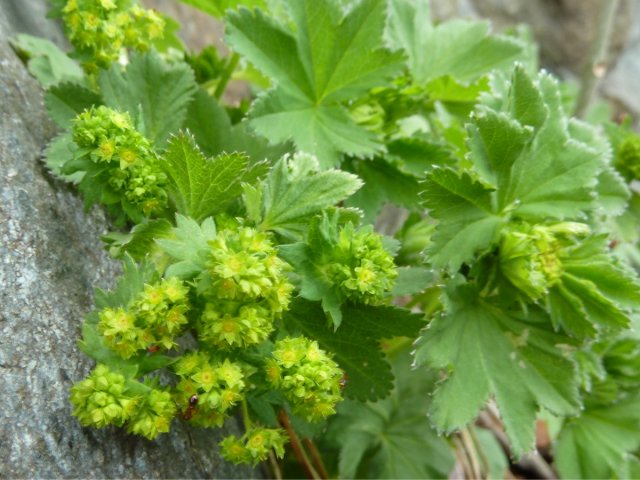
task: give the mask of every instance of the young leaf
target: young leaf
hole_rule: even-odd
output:
[[[330,0],[286,0],[296,31],[266,16],[260,11],[241,10],[230,14],[226,21],[228,41],[233,49],[243,55],[274,82],[276,87],[258,100],[251,111],[252,125],[258,132],[275,142],[293,139],[298,149],[316,155],[322,167],[327,168],[338,164],[340,152],[364,157],[382,149],[373,134],[354,123],[340,103],[366,93],[370,88],[386,84],[387,78],[398,70],[400,57],[383,49],[382,35],[385,21],[385,2],[381,0],[362,0],[344,15],[338,2]]]
[[[526,320],[510,315],[479,297],[475,287],[462,284],[447,291],[448,307],[446,313],[432,321],[425,333],[419,340],[415,355],[417,364],[426,364],[449,373],[434,395],[431,418],[439,429],[448,432],[463,427],[474,418],[490,396],[494,395],[516,458],[533,447],[535,438],[534,423],[538,408],[542,406],[559,415],[576,414],[580,405],[574,366],[557,345],[570,345],[576,342],[550,331],[547,319],[539,312],[531,309]]]
[[[267,230],[273,230],[283,235],[295,238],[304,229],[309,218],[326,208],[334,205],[342,201],[351,195],[362,186],[362,182],[355,175],[338,170],[331,170],[319,172],[317,162],[313,157],[303,154],[297,154],[290,158],[286,157],[279,161],[271,170],[263,186],[263,218],[260,228]]]
[[[451,169],[434,170],[428,176],[422,196],[433,217],[440,220],[428,251],[434,264],[455,269],[495,243],[500,224],[515,218],[531,221],[558,219],[580,219],[594,207],[596,178],[605,165],[605,160],[600,149],[570,136],[570,130],[584,136],[584,128],[572,127],[562,111],[557,83],[544,73],[534,82],[521,67],[516,67],[506,97],[501,99],[501,112],[481,104],[468,127],[469,139],[469,156],[479,180],[473,180],[471,175],[464,173],[457,175]]]
[[[183,63],[165,64],[155,52],[148,53],[133,55],[129,64],[124,71],[119,64],[114,64],[109,70],[101,71],[98,81],[106,105],[117,110],[128,111],[137,125],[144,127],[140,130],[160,148],[164,146],[170,134],[176,132],[182,125],[185,118],[188,106],[196,90],[196,85],[192,70]]]
[[[228,204],[241,195],[242,191],[241,183],[254,181],[259,168],[248,168],[248,157],[238,153],[222,154],[212,159],[206,159],[197,146],[192,136],[187,133],[182,133],[170,139],[164,158],[163,166],[170,179],[170,191],[178,212],[199,221],[216,213],[223,211]]]
[[[597,150],[570,135],[568,121],[561,108],[557,82],[545,74],[540,75],[536,83],[528,76],[522,67],[516,67],[511,82],[511,90],[505,101],[510,109],[511,118],[507,113],[500,113],[484,107],[480,108],[470,131],[472,153],[470,157],[481,175],[496,187],[498,208],[500,212],[511,211],[512,215],[534,220],[553,218],[559,219],[579,217],[593,206],[594,189],[597,176],[604,166],[604,159]],[[487,175],[488,171],[494,172],[492,179]]]
[[[177,261],[169,266],[165,272],[165,276],[177,276],[181,278],[190,278],[204,270],[210,249],[208,242],[216,237],[216,227],[212,218],[207,218],[199,225],[194,219],[176,214],[176,226],[172,231],[172,238],[165,238],[157,239],[156,243],[167,253]]]
[[[458,80],[468,82],[488,73],[493,70],[508,69],[524,55],[524,45],[513,37],[489,35],[490,26],[488,22],[457,20],[450,21],[434,26],[431,21],[428,0],[390,0],[390,18],[387,33],[392,47],[403,49],[408,58],[408,67],[416,82],[423,83],[440,76],[449,75]]]

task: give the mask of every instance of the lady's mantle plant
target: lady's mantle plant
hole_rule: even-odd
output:
[[[487,23],[457,20],[433,25],[427,0],[300,0],[229,2],[224,18],[231,58],[222,60],[212,46],[199,54],[187,51],[165,27],[172,22],[130,0],[54,0],[52,13],[62,18],[74,51],[68,56],[24,35],[15,44],[31,57],[29,68],[48,88],[44,99],[61,132],[46,151],[47,165],[57,176],[76,183],[87,204],[103,204],[121,229],[103,237],[111,253],[123,261],[123,275],[112,292],[97,291],[96,308],[84,321],[81,347],[98,365],[70,389],[73,412],[83,426],[117,426],[153,440],[176,420],[214,429],[237,412],[243,415],[245,433],[220,442],[223,457],[238,464],[283,458],[288,440],[307,474],[327,476],[320,453],[340,460],[327,465],[331,473],[346,477],[447,477],[454,465],[454,449],[480,461],[462,465],[470,476],[504,476],[508,463],[490,432],[473,424],[497,411],[509,441],[507,454],[516,459],[534,448],[536,419],[550,426],[554,467],[565,477],[627,477],[637,470],[640,444],[639,349],[635,315],[640,304],[640,283],[627,262],[637,262],[638,197],[628,184],[637,178],[640,138],[625,125],[592,125],[566,116],[558,80],[537,71],[533,48],[521,34],[490,35]],[[232,76],[248,77],[259,94],[249,104],[231,108],[219,101]],[[374,232],[373,221],[387,202],[401,206],[409,213],[393,239]],[[184,0],[218,17],[224,15],[212,1]]]

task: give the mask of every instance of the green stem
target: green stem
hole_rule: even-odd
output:
[[[247,398],[243,398],[242,401],[242,409],[243,421],[245,426],[245,430],[248,431],[252,428],[252,424],[249,413],[248,406],[246,399]]]
[[[238,54],[234,52],[229,59],[220,79],[218,84],[214,93],[214,97],[217,99],[221,98],[232,75],[238,63],[240,58]]]

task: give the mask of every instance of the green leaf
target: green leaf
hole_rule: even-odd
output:
[[[151,283],[159,277],[154,264],[146,259],[137,264],[130,255],[125,255],[122,264],[123,274],[118,280],[117,285],[115,289],[107,292],[100,289],[96,289],[96,309],[126,307],[134,299],[137,294],[143,290],[146,283]]]
[[[423,197],[425,206],[431,209],[430,214],[440,221],[427,251],[433,264],[454,269],[495,245],[500,224],[516,219],[532,222],[547,221],[554,219],[581,219],[598,204],[594,202],[597,177],[605,166],[607,158],[601,140],[593,140],[597,133],[585,125],[568,121],[561,108],[557,82],[547,75],[542,73],[534,82],[521,67],[515,67],[509,87],[504,89],[504,97],[486,97],[493,106],[480,105],[467,128],[469,153],[464,159],[471,162],[474,172],[456,174],[452,169],[437,169],[428,174]]]
[[[608,216],[616,216],[622,214],[625,210],[631,194],[626,181],[613,167],[607,166],[600,174],[598,178],[597,189],[598,201]]]
[[[297,331],[308,337],[318,341],[321,347],[333,353],[335,360],[343,370],[347,373],[349,380],[344,392],[346,396],[363,401],[384,398],[392,388],[393,376],[376,339],[370,336],[368,328],[360,323],[350,323],[345,320],[337,333],[328,326],[325,315],[319,303],[314,303],[299,299],[294,299],[289,312],[285,313],[284,318],[285,324],[292,333]]]
[[[11,40],[11,44],[23,58],[28,58],[27,66],[29,71],[41,84],[45,88],[52,86],[64,81],[79,83],[84,83],[84,74],[80,66],[49,40],[25,34],[20,34]]]
[[[416,137],[410,138],[402,138],[388,142],[389,157],[399,163],[398,167],[400,171],[422,178],[426,172],[430,171],[436,166],[453,166],[454,160],[452,153],[450,151],[451,147],[446,144],[437,142],[432,139],[427,139]]]
[[[571,136],[567,119],[561,109],[557,82],[546,74],[541,74],[535,83],[521,67],[516,67],[511,80],[511,87],[508,97],[504,99],[508,112],[497,112],[485,107],[479,108],[475,120],[470,128],[471,145],[471,159],[483,179],[496,187],[498,211],[532,220],[555,218],[577,218],[592,207],[597,175],[604,166],[604,159],[597,149]]]
[[[530,309],[526,320],[497,308],[479,297],[475,287],[464,285],[451,288],[447,294],[448,306],[446,313],[434,319],[418,342],[415,361],[447,372],[447,377],[435,392],[431,409],[432,419],[440,430],[451,432],[471,422],[491,395],[495,397],[515,458],[534,447],[535,438],[534,423],[538,407],[544,407],[559,415],[575,415],[580,405],[574,366],[557,345],[572,345],[574,341],[550,331],[546,317],[540,312]]]
[[[235,9],[241,6],[249,8],[264,8],[267,3],[265,0],[179,0],[181,2],[199,9],[208,14],[218,18],[222,17],[227,9]]]
[[[591,237],[560,255],[563,271],[560,277],[549,291],[549,310],[555,325],[560,325],[568,332],[579,337],[593,336],[598,332],[597,327],[606,329],[619,330],[628,326],[632,320],[627,309],[640,309],[640,282],[635,274],[615,261],[609,254],[606,235]]]
[[[45,93],[44,100],[49,114],[59,127],[66,129],[70,128],[71,120],[75,118],[78,114],[94,105],[98,106],[102,104],[102,98],[96,93],[80,85],[72,83],[66,82],[53,86]]]
[[[415,338],[426,323],[424,315],[413,313],[409,310],[391,306],[383,306],[361,305],[345,304],[343,307],[343,314],[345,319],[342,325],[366,332],[364,335],[373,339],[388,339],[399,336]]]
[[[401,267],[397,269],[398,275],[395,282],[395,285],[392,291],[392,296],[412,295],[420,292],[424,290],[432,284],[436,277],[433,270],[421,267]]]
[[[407,64],[416,82],[423,83],[440,76],[449,75],[460,81],[472,81],[494,70],[510,69],[514,62],[524,57],[524,44],[512,37],[489,35],[490,24],[485,21],[452,20],[434,26],[431,21],[428,0],[393,0],[389,2],[390,18],[387,33],[392,47],[404,50],[408,58]]]
[[[338,414],[330,420],[327,436],[331,442],[340,447],[339,464],[339,478],[446,478],[453,467],[454,458],[448,443],[433,430],[427,418],[429,390],[436,381],[435,375],[426,368],[411,369],[409,354],[396,356],[393,362],[393,368],[396,378],[394,392],[384,400],[362,404],[347,400],[338,406]]]
[[[414,176],[403,173],[383,159],[375,158],[370,161],[353,162],[354,172],[363,180],[364,184],[362,188],[348,200],[347,205],[359,207],[365,212],[365,221],[373,222],[383,205],[388,202],[411,209],[416,209],[419,204],[419,194],[422,189],[418,181]]]
[[[163,167],[170,179],[169,191],[179,213],[186,215],[198,221],[224,210],[227,205],[242,194],[241,183],[254,181],[262,165],[248,168],[248,158],[240,153],[222,154],[212,159],[206,159],[195,143],[193,137],[187,133],[182,133],[171,138],[164,156]]]
[[[475,254],[488,248],[496,239],[502,220],[492,212],[491,191],[465,173],[459,176],[449,168],[436,169],[428,175],[422,196],[425,206],[430,209],[429,214],[440,221],[432,239],[433,244],[427,248],[429,259],[435,266],[447,266],[453,270],[457,270],[461,264],[472,259]]]
[[[382,149],[374,135],[353,122],[340,102],[352,99],[376,86],[386,85],[388,77],[397,72],[400,65],[399,56],[388,52],[383,47],[382,35],[385,21],[385,2],[381,0],[362,0],[344,15],[339,4],[332,0],[285,0],[296,31],[268,17],[258,9],[253,12],[245,9],[229,14],[226,21],[227,39],[233,49],[246,57],[263,73],[272,79],[276,87],[258,99],[251,112],[252,125],[258,132],[273,141],[293,139],[298,149],[316,155],[324,168],[338,164],[340,152],[358,156],[370,155]]]
[[[586,409],[578,418],[568,421],[561,431],[555,448],[557,469],[563,478],[611,478],[628,454],[640,448],[640,398],[633,396],[611,405],[604,405]]]
[[[267,159],[274,162],[290,150],[289,145],[275,143],[271,146],[267,140],[257,136],[250,132],[245,121],[233,126],[226,111],[216,100],[203,89],[199,88],[189,106],[186,119],[183,126],[192,133],[198,145],[207,156],[214,156],[224,152],[241,152],[245,154],[255,163]]]
[[[68,182],[75,183],[79,183],[84,176],[84,172],[77,172],[69,174],[63,173],[63,168],[65,164],[73,159],[78,149],[69,132],[66,132],[59,135],[52,140],[47,147],[44,153],[45,163],[48,169],[56,176],[63,179]]]
[[[210,249],[208,242],[216,237],[216,227],[212,218],[206,219],[200,224],[191,218],[176,214],[176,226],[172,230],[172,238],[165,238],[157,239],[156,242],[165,252],[178,261],[170,265],[165,272],[165,277],[176,276],[186,279],[191,278],[205,269]]]
[[[102,237],[103,242],[108,245],[109,253],[115,258],[121,258],[126,254],[130,255],[135,261],[141,261],[145,256],[153,253],[157,248],[155,240],[169,235],[172,227],[171,223],[165,219],[146,219],[143,223],[137,224],[131,229],[130,233],[110,232]]]
[[[147,53],[133,55],[125,70],[115,63],[109,70],[101,71],[98,81],[106,105],[117,110],[128,111],[145,136],[151,140],[160,148],[164,146],[170,134],[177,132],[184,122],[189,104],[196,90],[196,83],[191,69],[184,63],[165,64],[157,54],[152,51]]]
[[[334,205],[346,199],[362,186],[362,182],[355,175],[338,170],[330,170],[319,172],[317,163],[313,157],[303,154],[297,154],[292,157],[286,157],[280,160],[272,169],[263,185],[263,217],[260,228],[267,230],[273,230],[285,236],[296,238],[305,229],[309,218],[326,208]]]
[[[226,112],[223,107],[219,105],[215,98],[207,93],[204,89],[198,87],[193,100],[189,106],[184,126],[194,137],[196,142],[206,155],[211,156],[221,153],[227,149],[226,144],[231,128],[231,122]]]

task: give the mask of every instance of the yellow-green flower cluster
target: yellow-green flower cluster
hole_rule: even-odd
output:
[[[165,23],[162,17],[156,11],[144,9],[131,0],[68,0],[63,10],[63,20],[67,29],[68,37],[80,55],[83,67],[87,73],[94,74],[101,68],[108,68],[111,63],[117,61],[123,48],[128,48],[139,51],[149,50],[153,40],[163,38]]]
[[[390,291],[393,287],[397,273],[392,256],[383,248],[381,236],[366,228],[356,232],[350,222],[340,230],[338,241],[331,251],[325,256],[326,264],[323,269],[328,279],[346,298],[367,304],[378,304],[382,302],[385,294]]]
[[[288,307],[293,286],[288,282],[285,272],[290,266],[279,258],[267,234],[248,227],[222,230],[210,243],[211,249],[207,269],[211,284],[206,293],[207,302],[199,326],[200,339],[221,348],[239,348],[257,344],[265,340],[273,330],[273,323]]]
[[[500,263],[501,271],[512,284],[527,295],[531,300],[537,300],[547,293],[548,289],[556,283],[562,274],[563,270],[562,261],[562,251],[568,244],[567,238],[573,236],[583,236],[589,234],[589,228],[586,224],[571,222],[564,222],[551,225],[540,225],[532,226],[525,224],[518,225],[503,232],[500,248]]]
[[[267,359],[265,368],[267,380],[273,388],[280,390],[291,404],[294,413],[304,416],[308,421],[319,421],[335,413],[335,406],[342,398],[340,386],[340,381],[344,373],[325,351],[319,348],[317,342],[303,337],[292,338],[288,337],[276,342],[272,359]]]
[[[232,435],[225,437],[220,443],[222,457],[235,464],[246,464],[251,463],[254,465],[267,459],[269,452],[273,449],[278,458],[284,457],[284,445],[287,440],[286,432],[282,429],[264,428],[253,428],[248,431],[240,438]]]
[[[158,389],[151,389],[149,393],[139,402],[131,418],[127,424],[127,430],[132,433],[144,436],[149,439],[153,439],[160,433],[165,433],[169,432],[171,422],[176,414],[177,409],[170,393],[166,391]]]
[[[70,400],[74,407],[73,415],[77,417],[83,426],[92,426],[99,428],[109,425],[122,426],[131,416],[139,399],[126,393],[124,375],[110,371],[108,367],[102,364],[98,364],[88,377],[74,385],[71,389]]]
[[[160,212],[166,206],[168,198],[165,188],[167,181],[166,174],[160,170],[158,159],[149,141],[135,129],[128,113],[114,110],[104,106],[100,106],[85,110],[74,119],[72,133],[74,142],[82,149],[87,150],[93,162],[108,164],[110,168],[108,184],[131,204],[139,208],[145,216]]]
[[[74,385],[71,389],[70,399],[74,407],[73,415],[77,417],[83,426],[92,426],[99,428],[109,425],[122,426],[126,423],[128,431],[153,439],[160,433],[168,432],[172,420],[176,412],[176,408],[170,394],[163,390],[152,388],[136,382],[137,386],[142,388],[146,391],[145,395],[131,393],[127,388],[125,377],[121,374],[111,371],[106,365],[98,364],[88,377]]]
[[[186,354],[174,365],[174,371],[181,379],[175,388],[174,397],[176,402],[182,410],[184,418],[200,426],[207,427],[221,426],[228,414],[230,409],[243,399],[243,394],[245,387],[244,375],[241,366],[226,359],[222,361],[214,361],[205,353],[200,351]]]
[[[123,358],[128,359],[139,351],[155,347],[170,349],[175,345],[174,339],[182,333],[183,328],[188,322],[186,315],[189,308],[187,299],[188,289],[177,277],[171,277],[155,284],[144,286],[144,291],[140,293],[127,309],[121,308],[105,308],[99,314],[98,328],[108,346]]]

